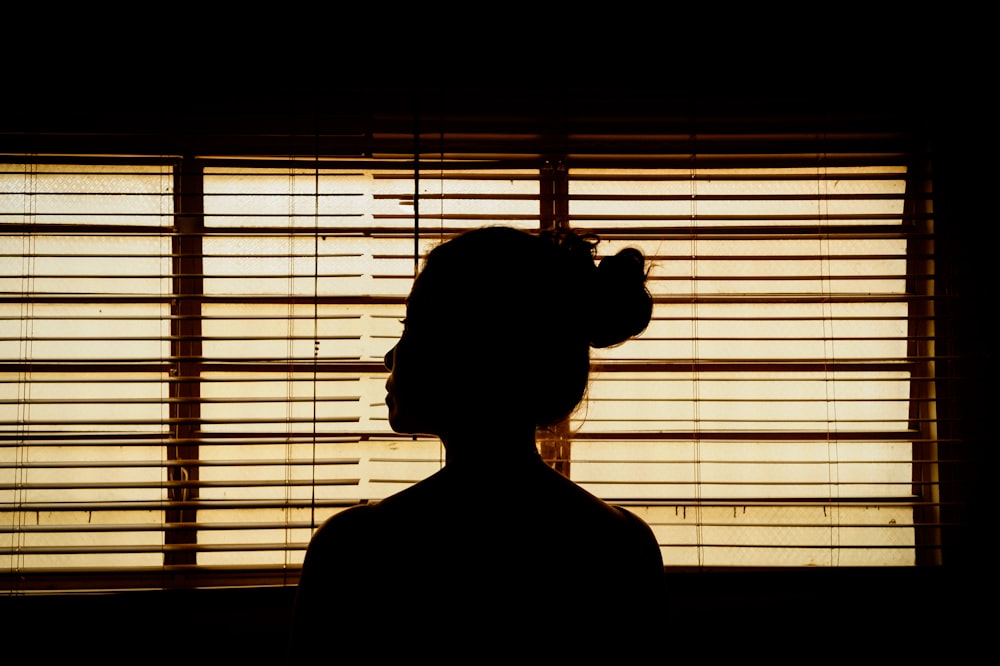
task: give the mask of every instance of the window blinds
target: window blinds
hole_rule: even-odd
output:
[[[148,155],[143,158],[8,156],[0,179],[0,351],[0,557],[12,590],[293,584],[312,529],[337,509],[386,496],[436,471],[444,459],[437,441],[394,436],[385,423],[382,356],[395,340],[413,273],[428,248],[466,228],[499,222],[531,230],[562,224],[600,234],[602,254],[637,245],[651,260],[654,321],[638,340],[596,354],[588,398],[566,426],[541,438],[551,462],[592,492],[634,509],[653,526],[668,567],[889,566],[937,563],[940,493],[935,385],[933,225],[922,155],[898,134],[821,134],[718,131],[685,135],[634,124],[531,137],[516,118],[495,132],[460,132],[452,125],[430,128],[416,138],[387,118],[363,157],[294,156],[282,158]]]
[[[903,224],[907,174],[904,167],[823,167],[816,168],[655,170],[584,173],[571,180],[570,219],[611,240],[607,250],[638,244],[655,263],[650,276],[656,303],[653,322],[640,340],[598,356],[589,399],[574,428],[572,476],[600,495],[635,505],[661,536],[665,561],[692,566],[912,565],[917,561],[914,508],[925,490],[918,479],[928,461],[916,459],[923,424],[911,415],[926,408],[926,359],[911,354],[925,340],[916,332],[926,321],[912,315],[926,305],[927,293],[907,291],[931,276],[907,272],[917,240]]]

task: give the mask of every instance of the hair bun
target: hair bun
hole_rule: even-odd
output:
[[[643,332],[651,319],[652,309],[652,298],[646,286],[645,258],[641,252],[634,248],[625,248],[614,255],[605,257],[597,267],[594,288],[590,341],[591,347],[604,348],[619,344]]]

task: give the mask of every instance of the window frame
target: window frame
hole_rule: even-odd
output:
[[[176,270],[175,285],[178,294],[201,294],[199,275],[204,272],[199,260],[203,213],[198,158],[186,157],[178,159],[175,211],[179,233],[174,241],[174,263]],[[574,160],[570,154],[548,154],[541,162],[540,227],[545,228],[573,223],[568,214],[568,183],[565,164]],[[200,334],[193,308],[201,306],[197,297],[177,299],[174,305],[172,354],[176,376],[183,378],[198,376],[198,362],[189,360],[200,358]],[[170,495],[177,508],[166,521],[184,525],[195,522],[196,516],[183,506],[185,502],[195,498],[199,469],[185,462],[198,459],[196,444],[171,445],[169,453]],[[190,430],[196,427],[200,416],[197,412],[197,382],[171,382],[171,417],[174,422],[174,441],[191,442]],[[168,543],[176,548],[165,548],[165,560],[180,567],[193,566],[194,551],[183,547],[197,543],[197,536],[192,530],[167,530]],[[922,168],[912,170],[914,187],[922,196],[907,199],[916,208],[930,200],[923,189],[927,178],[919,158],[913,164]],[[554,459],[565,459],[566,440],[560,436],[543,444]],[[911,220],[929,220],[930,211],[913,209],[908,215]],[[933,460],[933,437],[929,436],[920,455]],[[932,421],[926,412],[914,412],[913,421],[921,426]],[[932,342],[930,337],[915,335],[910,338],[914,345]],[[933,405],[933,396],[928,396],[928,401],[910,401],[918,407]],[[914,477],[914,485],[921,489],[928,479]],[[935,514],[926,518],[928,526],[939,523]],[[539,160],[532,156],[524,164],[538,164]],[[933,352],[919,354],[919,358],[933,358]],[[924,543],[934,543],[931,536]],[[933,256],[930,251],[918,253]],[[284,575],[282,582],[290,580]],[[178,577],[185,578],[189,572]]]

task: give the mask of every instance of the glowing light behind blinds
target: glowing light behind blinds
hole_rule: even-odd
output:
[[[321,169],[318,176],[311,170],[208,168],[205,180],[206,202],[205,266],[208,301],[204,307],[205,356],[218,362],[218,368],[206,368],[204,394],[215,398],[203,411],[213,425],[205,428],[201,457],[214,463],[202,476],[219,484],[209,497],[247,502],[237,513],[227,507],[200,513],[199,521],[261,526],[241,533],[240,539],[274,544],[273,528],[288,520],[290,549],[247,550],[236,557],[244,564],[299,563],[313,527],[343,507],[388,496],[439,469],[443,459],[437,440],[404,438],[390,432],[385,418],[383,357],[398,337],[413,273],[412,172],[368,172]],[[478,216],[506,214],[537,219],[537,180],[464,173],[460,179],[425,179],[423,195],[433,199],[444,187],[459,198],[430,207],[438,219],[421,231],[421,254]],[[232,564],[234,556],[224,548],[234,533],[218,531],[204,535],[203,542],[218,544],[219,550],[200,553],[200,564]],[[287,502],[292,508],[267,509],[260,501]],[[240,465],[246,459],[269,459],[273,465]],[[237,488],[232,479],[245,479]]]
[[[395,437],[385,423],[382,356],[396,338],[413,272],[411,171],[245,167],[206,162],[203,186],[200,413],[197,463],[197,541],[166,547],[163,532],[188,526],[165,523],[169,428],[172,174],[170,167],[10,166],[3,169],[0,214],[2,397],[0,401],[0,527],[10,538],[0,562],[12,572],[74,567],[156,572],[170,548],[193,550],[198,568],[295,567],[316,524],[344,506],[385,497],[434,472],[442,459],[437,441]],[[587,401],[571,425],[571,476],[597,494],[630,505],[655,527],[668,565],[909,564],[914,562],[913,436],[908,419],[915,381],[908,346],[907,242],[902,223],[902,168],[811,170],[570,170],[570,224],[603,235],[602,254],[638,244],[653,261],[654,322],[639,340],[595,354],[595,378]],[[421,253],[459,230],[490,223],[539,228],[538,171],[496,169],[425,173],[421,178]]]
[[[817,175],[815,169],[575,172],[571,194],[573,225],[616,238],[604,249],[608,254],[625,245],[638,245],[655,261],[649,280],[657,303],[652,324],[639,341],[595,354],[598,367],[586,407],[575,424],[573,477],[599,495],[634,503],[657,531],[668,563],[684,565],[900,565],[913,564],[912,451],[909,416],[911,374],[907,367],[907,244],[901,232],[905,170],[832,168]],[[698,200],[695,220],[690,217],[690,199]]]
[[[0,530],[6,533],[6,547],[0,548],[0,566],[14,573],[20,568],[135,567],[162,565],[165,487],[164,444],[168,434],[167,379],[170,280],[171,170],[159,167],[17,165],[0,167],[0,293],[0,365]]]

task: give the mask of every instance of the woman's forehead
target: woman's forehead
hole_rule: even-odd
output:
[[[437,288],[435,281],[430,280],[422,273],[417,276],[405,301],[408,317],[414,313],[429,312],[438,312],[443,308],[447,308],[447,304],[451,299],[446,290]]]
[[[426,306],[430,302],[449,299],[464,289],[471,289],[472,275],[464,275],[453,270],[443,270],[442,266],[428,264],[415,278],[406,301],[407,305],[411,305],[415,302],[422,306]]]

